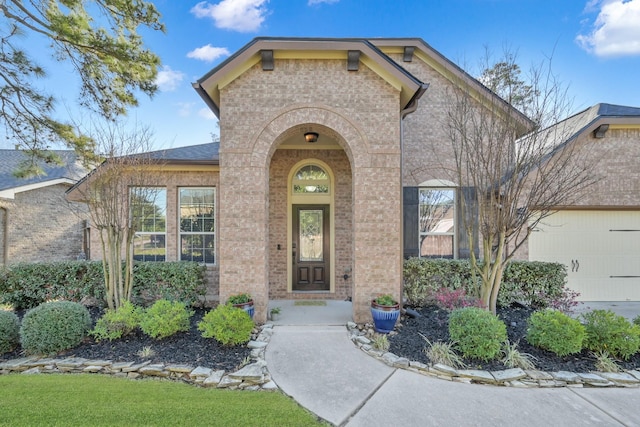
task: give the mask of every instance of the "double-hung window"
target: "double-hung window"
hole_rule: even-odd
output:
[[[425,188],[419,188],[418,198],[419,216],[419,256],[423,258],[454,258],[455,250],[456,217],[455,210],[455,189],[451,188]]]
[[[180,188],[179,193],[180,248],[180,260],[185,261],[194,261],[207,264],[215,264],[215,188],[211,187],[200,188]]]
[[[157,187],[131,187],[129,197],[132,225],[135,231],[133,242],[133,256],[135,260],[142,261],[165,261],[166,257],[166,208],[167,204],[166,193],[166,189]]]

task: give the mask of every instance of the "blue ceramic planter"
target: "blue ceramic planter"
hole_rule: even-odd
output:
[[[399,305],[391,306],[382,306],[372,301],[371,308],[371,312],[374,324],[375,332],[387,334],[393,330],[400,313]]]
[[[253,319],[255,311],[253,301],[251,301],[247,303],[237,304],[233,304],[233,306],[241,309],[247,312],[251,319]]]

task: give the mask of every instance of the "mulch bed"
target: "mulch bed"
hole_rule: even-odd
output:
[[[423,335],[432,343],[442,341],[446,342],[450,340],[448,332],[448,311],[434,306],[428,306],[416,309],[422,316],[414,318],[403,316],[398,327],[399,333],[389,338],[391,352],[399,356],[427,364],[431,363],[424,352],[426,342],[419,334]],[[595,359],[588,350],[564,357],[560,357],[551,352],[534,347],[528,344],[526,340],[527,320],[533,311],[530,307],[515,306],[506,308],[499,308],[497,314],[507,325],[508,340],[512,343],[518,343],[519,352],[527,353],[534,357],[533,361],[537,369],[549,372],[563,371],[578,372],[588,372],[595,371]],[[485,361],[464,359],[467,369],[493,370],[507,369],[502,362],[498,361],[483,362]],[[627,370],[640,369],[640,353],[636,354],[626,361],[618,361],[619,366]]]
[[[149,337],[138,330],[129,335],[118,340],[97,342],[89,336],[78,346],[54,356],[57,358],[76,357],[101,360],[110,360],[114,362],[131,362],[140,363],[146,361],[153,363],[176,364],[181,364],[233,371],[237,369],[250,354],[251,350],[246,345],[229,347],[222,346],[214,338],[202,338],[201,332],[197,330],[197,324],[208,310],[195,309],[195,313],[192,317],[190,330],[186,332],[180,332],[170,337],[158,340]],[[0,355],[0,361],[3,361],[25,357],[20,348],[11,352]],[[91,308],[91,312],[94,322],[102,313],[101,309]],[[146,357],[140,355],[146,348],[150,348],[154,354]]]

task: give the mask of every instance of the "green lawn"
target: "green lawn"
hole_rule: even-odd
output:
[[[130,380],[92,374],[81,375],[62,374],[18,375],[0,375],[0,426],[315,426],[322,425],[314,415],[302,408],[291,399],[278,392],[259,392],[207,389],[186,384],[160,380]]]

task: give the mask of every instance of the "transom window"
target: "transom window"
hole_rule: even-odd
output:
[[[180,261],[194,261],[209,264],[215,264],[215,187],[207,188],[180,188],[179,195],[180,237]]]
[[[419,253],[421,258],[454,258],[454,250],[456,226],[455,221],[455,189],[449,188],[419,188]]]
[[[330,192],[330,181],[329,176],[325,170],[319,166],[311,164],[302,167],[293,175],[292,188],[294,194],[302,194],[309,193],[313,194],[322,193],[326,194]]]
[[[132,225],[135,231],[133,242],[133,256],[135,260],[142,261],[165,261],[166,257],[166,189],[154,187],[130,187],[130,204]]]

